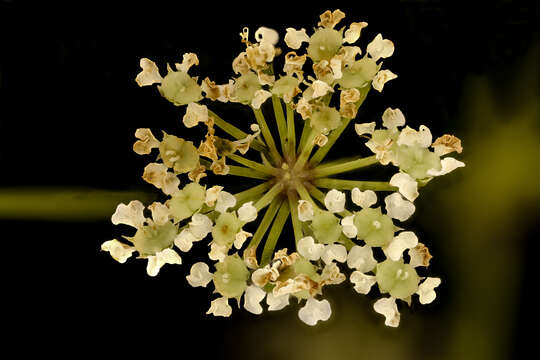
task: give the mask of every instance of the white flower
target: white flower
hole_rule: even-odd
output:
[[[299,220],[303,222],[312,220],[314,216],[314,211],[313,207],[311,203],[305,200],[299,200],[298,203],[298,216]]]
[[[419,146],[424,148],[428,148],[432,143],[432,135],[429,129],[425,125],[420,125],[419,132],[407,126],[402,130],[398,138],[397,143],[399,145],[415,146]]]
[[[209,217],[199,213],[195,213],[192,217],[189,223],[189,230],[197,240],[201,240],[207,236],[211,232],[213,224]]]
[[[366,273],[374,269],[377,263],[373,256],[373,252],[371,247],[367,245],[362,246],[356,245],[351,248],[347,257],[347,264],[349,268],[357,270],[363,273]]]
[[[309,37],[306,33],[306,31],[303,27],[301,30],[296,30],[293,28],[287,28],[286,30],[286,34],[284,40],[288,47],[295,50],[300,48],[303,42],[309,42],[310,38]]]
[[[241,249],[247,238],[252,236],[254,234],[241,230],[235,236],[234,245],[236,249]]]
[[[313,93],[312,98],[316,98],[324,96],[329,92],[334,92],[333,88],[329,86],[326,82],[319,80],[315,80],[311,85],[313,89]]]
[[[272,93],[266,90],[257,90],[254,94],[254,96],[251,102],[252,107],[256,109],[260,109],[261,106],[266,100],[272,96]]]
[[[398,76],[389,70],[380,70],[380,72],[379,70],[373,79],[372,84],[372,85],[374,89],[380,92],[383,90],[385,83],[389,81],[397,78]]]
[[[408,200],[412,202],[419,196],[418,189],[418,185],[415,179],[409,175],[405,173],[399,172],[392,176],[389,183],[393,186],[398,187],[400,193]]]
[[[312,236],[308,236],[299,240],[297,244],[297,249],[299,254],[305,258],[311,261],[315,261],[320,259],[325,247],[323,244],[316,244]]]
[[[349,29],[346,30],[344,34],[343,42],[351,44],[355,42],[359,39],[361,32],[363,28],[367,27],[368,23],[364,22],[354,22],[350,24]]]
[[[205,204],[210,207],[214,206],[218,198],[219,193],[220,193],[223,188],[222,186],[216,185],[206,190]]]
[[[224,297],[220,297],[212,301],[209,309],[206,314],[211,314],[215,316],[229,317],[232,313],[232,309],[228,303],[228,299]]]
[[[331,189],[326,195],[324,201],[325,205],[330,212],[337,213],[344,211],[344,209],[346,198],[344,193],[339,191],[335,189]]]
[[[394,261],[398,261],[402,256],[403,252],[407,249],[410,249],[416,247],[418,243],[418,239],[416,235],[410,231],[403,231],[393,238],[386,248],[385,252],[390,259]]]
[[[382,116],[383,124],[383,126],[387,128],[388,129],[394,129],[401,126],[405,125],[405,118],[403,114],[399,108],[393,109],[389,107],[384,111],[384,112]]]
[[[253,201],[252,201],[245,203],[237,210],[238,214],[238,219],[242,221],[247,223],[248,222],[254,221],[257,217],[257,210],[253,205]]]
[[[392,297],[387,298],[382,298],[375,302],[374,306],[374,310],[379,313],[385,316],[385,326],[398,327],[400,320],[400,314],[397,308],[396,299]]]
[[[385,198],[386,211],[389,216],[400,221],[406,221],[414,213],[415,209],[415,205],[411,202],[404,199],[400,193],[395,192]]]
[[[174,240],[174,244],[182,251],[184,252],[188,252],[192,247],[194,242],[198,240],[189,229],[183,229],[176,237]]]
[[[144,168],[143,177],[144,180],[162,190],[165,195],[170,195],[178,191],[178,186],[180,185],[180,181],[178,177],[173,173],[168,171],[167,165],[160,163],[150,163]]]
[[[203,262],[198,262],[193,264],[191,268],[190,273],[186,278],[189,284],[193,287],[206,287],[208,283],[212,280],[213,274],[209,272],[209,268],[207,264]]]
[[[381,58],[385,58],[389,57],[393,54],[394,50],[394,45],[391,41],[387,39],[383,39],[381,34],[378,34],[371,43],[369,43],[367,47],[367,51],[375,61]]]
[[[289,304],[289,300],[290,294],[285,294],[277,297],[271,292],[267,294],[266,301],[269,306],[268,309],[270,311],[275,311],[283,309],[285,307]]]
[[[331,314],[331,310],[329,302],[327,300],[323,300],[319,301],[311,297],[307,299],[305,306],[300,309],[298,313],[299,318],[305,323],[313,327],[318,321],[324,321],[328,320]]]
[[[465,165],[464,163],[455,159],[451,157],[445,157],[445,158],[441,160],[441,165],[442,167],[440,171],[436,171],[435,169],[431,169],[427,171],[427,174],[431,176],[439,176],[447,174],[459,167],[464,167]]]
[[[175,63],[176,70],[187,73],[192,66],[197,64],[198,66],[199,62],[197,55],[194,53],[184,53],[183,56],[183,60],[181,64]]]
[[[436,298],[436,294],[434,288],[439,286],[441,283],[441,278],[436,278],[428,277],[420,284],[418,289],[416,293],[419,295],[419,300],[421,304],[428,304],[432,302]]]
[[[330,67],[332,71],[334,80],[337,80],[342,78],[342,59],[335,56],[334,57],[330,59]],[[333,88],[332,91],[333,93]]]
[[[257,31],[255,33],[255,39],[260,43],[265,43],[273,45],[276,45],[279,39],[279,34],[273,29],[272,29],[265,27],[259,27]]]
[[[321,254],[321,259],[327,264],[335,260],[339,262],[345,262],[347,259],[347,252],[346,247],[340,244],[331,244],[325,246],[322,255]]]
[[[183,122],[186,127],[190,128],[196,126],[199,122],[206,123],[208,120],[208,108],[204,105],[200,105],[193,102],[188,104],[186,109],[186,113],[183,118]]]
[[[157,224],[161,225],[165,224],[169,219],[170,213],[169,208],[165,205],[161,203],[157,202],[154,202],[147,208],[151,210],[153,222]]]
[[[228,250],[226,246],[223,246],[216,243],[212,243],[211,246],[211,250],[209,253],[209,258],[212,260],[216,260],[220,262],[222,262],[225,258],[227,256]]]
[[[221,213],[222,213],[226,212],[228,208],[233,207],[236,205],[236,198],[232,194],[225,191],[220,191],[217,197],[216,205],[215,206],[215,210]]]
[[[376,276],[368,275],[365,274],[360,271],[354,271],[350,277],[350,281],[354,284],[354,288],[358,293],[363,294],[368,294],[371,288],[376,282]]]
[[[373,134],[373,133],[375,130],[376,123],[375,122],[371,122],[369,123],[355,124],[355,130],[358,135],[361,136],[365,134]]]
[[[114,214],[112,215],[111,220],[114,225],[123,224],[129,225],[138,228],[142,227],[145,221],[145,218],[143,214],[144,206],[139,200],[134,200],[126,205],[122,203],[118,205]]]
[[[354,238],[357,236],[358,230],[354,224],[354,215],[344,217],[341,221],[342,229],[343,234],[349,238]]]
[[[181,264],[182,262],[180,257],[173,249],[167,248],[159,252],[152,256],[148,256],[148,261],[146,270],[149,276],[156,276],[159,272],[160,268],[165,264]]]
[[[374,191],[370,190],[362,191],[355,187],[355,188],[352,189],[351,195],[353,203],[363,208],[368,208],[375,204],[377,201],[377,197]]]
[[[146,58],[140,58],[140,66],[143,70],[137,75],[136,80],[137,84],[141,87],[151,85],[155,83],[160,83],[164,79],[159,75],[159,70],[154,62]]]
[[[106,251],[110,253],[111,257],[120,263],[125,263],[127,259],[131,256],[134,251],[136,251],[135,247],[130,246],[126,244],[122,243],[115,239],[106,241],[101,245],[101,250]]]
[[[261,314],[263,310],[260,303],[264,298],[266,296],[266,292],[260,288],[253,285],[251,285],[246,288],[244,296],[244,308],[250,312],[254,314]]]
[[[160,143],[153,135],[150,129],[146,128],[140,128],[135,131],[135,136],[138,140],[134,143],[133,148],[134,152],[140,155],[149,154],[153,148],[158,148]]]

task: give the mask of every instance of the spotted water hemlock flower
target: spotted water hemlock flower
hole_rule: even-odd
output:
[[[146,206],[138,200],[119,205],[111,218],[113,224],[129,225],[127,237],[104,241],[100,248],[121,264],[132,258],[145,259],[147,275],[156,276],[165,264],[181,265],[183,256],[192,257],[201,250],[207,254],[192,265],[185,279],[193,287],[208,288],[219,296],[212,300],[207,315],[229,317],[232,313],[231,298],[251,314],[263,314],[266,306],[268,311],[277,311],[289,306],[298,306],[298,319],[308,325],[313,326],[331,317],[331,298],[325,299],[326,287],[348,282],[353,294],[369,294],[375,285],[383,296],[373,304],[374,311],[385,316],[385,325],[395,327],[399,324],[398,300],[410,304],[417,294],[420,304],[430,304],[436,297],[435,288],[442,283],[439,277],[423,277],[432,255],[416,234],[403,228],[417,209],[413,203],[423,187],[434,178],[450,173],[466,164],[446,155],[463,152],[461,141],[453,135],[445,134],[435,139],[427,126],[409,127],[400,109],[387,107],[380,122],[356,118],[371,89],[382,92],[397,75],[382,66],[394,52],[394,43],[380,34],[367,43],[361,35],[368,23],[356,20],[348,25],[342,23],[345,14],[337,9],[324,12],[313,31],[295,27],[280,29],[261,27],[251,33],[247,27],[240,30],[242,49],[231,61],[232,72],[223,85],[196,73],[199,60],[195,53],[183,53],[182,60],[166,66],[167,74],[162,77],[157,64],[146,58],[140,60],[141,72],[134,78],[139,86],[156,86],[159,94],[178,108],[177,123],[180,119],[187,128],[198,127],[206,132],[201,139],[188,139],[163,132],[159,140],[148,128],[136,129],[133,149],[136,154],[153,156],[144,168],[142,178],[162,192],[163,200]],[[374,154],[365,158],[350,156],[326,162],[326,156],[353,120],[358,141],[346,145],[353,150],[363,142]],[[355,178],[341,179],[340,175],[378,164],[397,168],[389,179]],[[249,109],[254,117],[245,121],[223,119],[213,111],[215,101],[223,104],[234,103]],[[261,183],[246,189],[243,181],[219,182],[220,176],[243,177]],[[282,55],[284,67],[280,69],[273,63]],[[284,242],[295,244],[291,250],[278,246]],[[289,220],[293,231],[282,231]]]

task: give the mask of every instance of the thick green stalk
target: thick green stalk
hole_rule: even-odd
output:
[[[252,178],[265,180],[270,177],[270,175],[248,168],[242,166],[226,165],[229,167],[229,171],[228,175],[231,175]],[[200,159],[200,164],[205,166],[205,167],[210,170],[211,162],[205,159]]]
[[[254,204],[254,207],[259,211],[263,208],[270,204],[275,197],[281,192],[283,188],[283,184],[281,183],[277,183],[261,198]]]
[[[236,199],[238,204],[242,203],[249,199],[256,197],[261,194],[265,192],[266,190],[270,188],[271,184],[269,181],[263,183],[251,188],[235,194],[234,195]]]
[[[235,125],[230,124],[224,120],[212,111],[208,110],[209,115],[213,118],[215,125],[220,128],[227,133],[237,139],[242,139],[247,138],[248,134],[234,126]],[[250,146],[254,149],[261,152],[267,152],[268,150],[264,144],[257,139],[255,139]]]
[[[283,201],[281,205],[277,215],[273,223],[267,238],[265,244],[261,258],[260,266],[264,266],[269,263],[272,258],[278,240],[281,234],[286,221],[290,213],[288,203],[287,201]]]
[[[294,109],[289,105],[291,104],[286,104],[287,118],[287,133],[288,149],[288,153],[289,157],[294,158],[296,157],[296,135],[295,130]]]
[[[254,161],[245,158],[236,154],[230,154],[226,156],[239,163],[259,172],[269,175],[274,175],[276,171],[276,169]]]
[[[297,152],[300,152],[302,148],[303,149],[305,144],[310,130],[311,130],[310,121],[309,119],[305,120],[304,119],[304,124],[301,135],[300,140],[298,146]]]
[[[265,213],[254,235],[250,241],[248,248],[252,248],[253,247],[257,248],[259,244],[275,216],[283,200],[276,198],[274,198]]]
[[[287,125],[285,119],[285,117],[282,106],[281,101],[276,95],[272,95],[272,101],[274,112],[275,117],[278,129],[280,139],[281,143],[282,153],[286,156],[288,152],[287,143]]]
[[[316,133],[314,130],[310,130],[305,142],[305,144],[301,152],[298,156],[297,160],[294,166],[294,170],[298,170],[302,168],[306,163],[313,149],[314,145],[314,139],[316,135]]]
[[[313,205],[317,206],[311,197],[309,193],[303,184],[299,183],[298,183],[296,187],[296,189],[301,199],[312,203]]]
[[[315,178],[319,178],[324,177],[331,175],[339,174],[355,170],[375,164],[379,162],[375,155],[367,157],[342,163],[338,163],[326,165],[322,165],[315,168],[312,173]]]
[[[382,191],[398,191],[398,188],[391,185],[387,182],[367,181],[361,181],[347,180],[327,178],[323,178],[314,180],[313,184],[318,187],[333,189],[350,190],[356,187],[363,191],[365,190]]]
[[[295,239],[295,244],[297,244],[300,239],[303,238],[302,225],[298,217],[298,206],[297,208],[298,201],[298,197],[294,194],[289,194],[288,199],[292,222],[293,226],[293,230]]]
[[[273,138],[269,128],[266,122],[263,114],[261,109],[252,108],[253,111],[262,133],[268,147],[270,151],[270,154],[275,163],[277,163],[281,157],[278,152]]]

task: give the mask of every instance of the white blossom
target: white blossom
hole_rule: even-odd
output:
[[[441,284],[441,279],[439,278],[428,277],[420,284],[418,289],[416,293],[419,295],[419,300],[421,304],[428,304],[432,302],[436,297],[436,292],[433,290]]]
[[[114,225],[123,224],[129,225],[136,228],[139,228],[143,226],[145,221],[145,218],[143,214],[144,206],[139,200],[134,200],[126,205],[122,203],[118,205],[114,214],[112,215],[111,220]]]
[[[334,213],[338,213],[344,211],[344,209],[346,198],[344,193],[339,191],[335,189],[331,189],[326,195],[324,201],[325,205],[330,212]]]
[[[147,273],[150,276],[155,276],[158,274],[161,267],[166,264],[181,264],[182,262],[180,256],[173,249],[167,248],[159,252],[152,256],[148,256]]]
[[[441,176],[447,174],[460,167],[464,167],[465,165],[464,163],[455,159],[451,157],[446,157],[441,160],[441,170],[439,171],[434,170],[436,169],[431,169],[427,171],[427,174],[431,176]]]
[[[243,204],[237,211],[239,220],[240,220],[247,223],[248,222],[254,221],[257,217],[257,210],[253,205],[253,201],[251,201]]]
[[[407,126],[402,130],[398,138],[397,145],[418,146],[425,148],[429,147],[432,143],[432,135],[429,129],[425,125],[420,125],[419,132]]]
[[[313,237],[308,236],[299,240],[297,244],[297,249],[299,254],[305,258],[311,261],[315,261],[319,260],[323,252],[325,247],[323,244],[315,243]]]
[[[257,31],[255,33],[255,38],[258,42],[263,43],[267,43],[272,45],[276,45],[279,39],[279,35],[276,30],[265,27],[259,27]]]
[[[311,203],[305,200],[299,200],[298,203],[298,216],[299,220],[303,222],[312,220],[314,216],[314,211],[313,207]]]
[[[419,196],[418,189],[418,185],[415,179],[408,174],[400,172],[392,176],[389,183],[393,186],[398,187],[400,193],[408,200],[412,202]]]
[[[400,320],[400,314],[397,308],[396,299],[392,297],[387,298],[382,298],[375,302],[374,306],[374,310],[379,313],[385,316],[385,325],[392,327],[398,327]]]
[[[190,251],[192,247],[194,242],[198,241],[198,240],[189,229],[183,229],[176,237],[174,240],[174,243],[181,251],[186,252]]]
[[[218,198],[219,193],[222,191],[223,187],[218,185],[216,185],[206,190],[205,204],[210,207],[214,206]]]
[[[144,168],[143,177],[144,180],[162,190],[164,194],[171,195],[179,190],[178,187],[180,185],[180,181],[178,177],[173,173],[168,171],[168,167],[162,163],[150,163]]]
[[[263,310],[260,303],[264,298],[266,296],[266,292],[260,288],[253,285],[251,285],[246,288],[244,295],[244,308],[250,312],[254,314],[261,314]]]
[[[376,90],[380,92],[382,92],[383,89],[385,84],[389,81],[397,78],[398,76],[389,70],[385,69],[386,70],[381,70],[377,72],[377,73],[373,79],[372,83],[372,87]]]
[[[150,129],[146,128],[138,128],[135,133],[135,137],[140,140],[138,140],[134,143],[133,148],[134,152],[140,155],[150,154],[153,149],[159,147],[160,142],[155,138]]]
[[[418,243],[418,238],[413,232],[409,231],[403,231],[393,238],[386,248],[385,252],[390,259],[394,261],[398,261],[402,257],[403,253],[406,249],[410,249],[416,247]]]
[[[391,41],[387,39],[383,39],[381,34],[378,34],[373,41],[369,43],[367,47],[367,51],[373,59],[376,61],[381,58],[385,58],[389,57],[393,54],[394,50],[394,45]]]
[[[312,98],[316,98],[324,96],[329,92],[334,92],[333,88],[326,83],[326,82],[319,80],[315,80],[311,85],[313,89],[313,93]]]
[[[331,308],[329,302],[325,299],[320,301],[311,297],[307,299],[305,306],[300,309],[298,313],[299,318],[305,323],[311,326],[315,326],[318,321],[324,321],[328,320],[331,314]]]
[[[405,118],[403,114],[399,108],[393,109],[389,107],[384,111],[384,112],[382,116],[383,124],[383,126],[387,128],[388,129],[394,129],[405,125]]]
[[[370,292],[371,288],[376,282],[376,276],[371,275],[367,275],[359,271],[355,271],[351,274],[350,279],[351,283],[353,283],[355,291],[361,294],[367,294]]]
[[[261,90],[256,91],[253,98],[251,102],[252,107],[256,109],[260,109],[261,105],[269,98],[272,96],[272,93],[266,90]]]
[[[209,309],[206,314],[211,314],[215,316],[229,317],[232,313],[232,309],[228,303],[228,299],[225,297],[221,297],[212,301]]]
[[[322,254],[321,255],[321,259],[327,264],[335,260],[339,262],[345,262],[347,259],[347,251],[344,245],[338,244],[330,244],[325,246]]]
[[[220,191],[217,197],[216,205],[215,206],[215,210],[221,213],[222,213],[226,212],[228,208],[233,207],[236,205],[236,200],[235,196],[228,192],[224,191]]]
[[[137,75],[136,80],[137,84],[141,87],[151,85],[155,83],[160,83],[164,79],[159,75],[159,70],[154,62],[146,58],[140,58],[140,66],[143,70]]]
[[[247,238],[252,236],[254,234],[241,230],[235,236],[234,245],[236,249],[241,249]]]
[[[280,310],[287,306],[289,303],[290,294],[285,294],[277,297],[271,292],[267,294],[266,301],[269,306],[268,309],[270,311],[275,311]]]
[[[361,191],[359,188],[356,187],[352,189],[351,195],[353,203],[363,208],[368,208],[375,204],[377,201],[377,197],[374,191],[370,190]]]
[[[125,263],[127,259],[131,256],[134,251],[136,251],[135,247],[130,246],[119,241],[115,239],[106,241],[101,245],[101,250],[106,251],[110,253],[111,257],[120,263]]]
[[[196,213],[192,217],[189,223],[189,230],[197,240],[201,240],[207,236],[211,232],[213,224],[211,219],[207,215]]]
[[[361,136],[365,134],[373,134],[373,133],[375,130],[376,123],[374,122],[369,122],[371,123],[367,123],[355,124],[355,130],[358,135]]]
[[[349,27],[350,28],[346,30],[344,34],[343,42],[351,44],[355,42],[360,38],[361,30],[366,27],[367,27],[368,23],[364,22],[352,22]]]
[[[154,202],[147,208],[151,210],[153,222],[157,224],[161,225],[165,224],[169,219],[170,213],[169,208],[165,205],[161,203],[157,202]]]
[[[309,42],[310,40],[309,36],[306,34],[306,30],[303,28],[300,30],[296,30],[293,28],[287,28],[286,30],[286,34],[284,40],[288,47],[295,50],[300,48],[303,42]]]
[[[223,246],[216,243],[212,243],[211,246],[211,250],[209,253],[209,258],[212,260],[216,260],[220,262],[222,262],[225,258],[227,256],[228,250],[226,246]]]
[[[342,229],[343,234],[349,238],[354,238],[357,236],[358,230],[354,224],[354,215],[344,217],[341,221]]]
[[[186,113],[183,118],[183,122],[186,127],[190,128],[196,126],[199,122],[206,123],[208,120],[208,109],[205,105],[201,105],[193,102],[188,104],[186,109]]]
[[[187,73],[192,66],[194,65],[198,65],[199,61],[197,55],[194,53],[184,53],[183,56],[183,60],[181,64],[176,63],[175,66],[177,70],[183,72]]]
[[[367,245],[362,246],[356,245],[350,249],[347,258],[347,264],[349,268],[357,270],[363,273],[366,273],[374,269],[377,263],[373,256],[373,252],[371,247]]]
[[[415,210],[415,206],[411,201],[405,200],[399,192],[396,192],[389,195],[385,198],[386,211],[389,216],[400,221],[406,221],[413,214]]]
[[[206,287],[213,278],[213,274],[209,272],[209,267],[206,263],[202,262],[198,262],[193,264],[191,268],[190,273],[186,278],[189,284],[193,287]]]

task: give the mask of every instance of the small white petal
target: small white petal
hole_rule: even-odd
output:
[[[215,316],[229,317],[232,313],[232,309],[228,303],[228,299],[224,297],[220,297],[212,301],[209,309],[206,314],[211,314]]]
[[[397,143],[399,145],[415,146],[419,146],[424,148],[428,148],[432,143],[432,135],[429,129],[425,125],[420,125],[419,132],[407,126],[402,130],[398,138]]]
[[[279,39],[279,35],[276,30],[265,27],[260,27],[255,33],[255,38],[258,42],[263,43],[267,43],[272,45],[276,45]]]
[[[268,309],[270,311],[275,311],[280,310],[287,306],[289,303],[290,294],[286,294],[279,296],[276,297],[272,292],[267,293],[266,301],[269,306]]]
[[[319,321],[325,321],[329,319],[331,314],[331,308],[329,303],[327,300],[323,300],[319,301],[311,297],[307,299],[305,306],[300,309],[298,313],[300,320],[309,325],[313,326]]]
[[[222,213],[226,212],[228,208],[233,207],[236,205],[236,198],[232,194],[225,191],[220,191],[218,195],[215,207],[215,210],[221,213]]]
[[[368,275],[365,274],[360,271],[354,271],[350,277],[350,281],[354,284],[354,288],[358,293],[363,294],[367,294],[370,292],[371,288],[376,282],[376,276]]]
[[[319,80],[315,80],[312,85],[313,91],[312,98],[316,98],[324,96],[329,92],[334,92],[333,88],[329,86],[326,82]]]
[[[256,109],[260,109],[261,105],[269,98],[272,96],[272,93],[268,91],[264,90],[261,89],[256,91],[253,98],[251,103],[252,107]]]
[[[385,316],[385,326],[398,327],[400,320],[400,314],[397,308],[396,299],[392,297],[387,298],[382,298],[375,302],[374,306],[374,310],[379,313]]]
[[[133,200],[127,205],[122,203],[118,205],[115,212],[112,216],[111,220],[114,225],[123,224],[129,225],[138,228],[142,227],[145,221],[145,218],[143,214],[144,206],[141,202],[137,200]]]
[[[198,240],[189,229],[183,229],[176,237],[174,240],[174,244],[182,251],[185,252],[189,252],[193,245],[193,242],[195,242]]]
[[[325,247],[323,244],[316,244],[312,236],[308,236],[299,240],[297,246],[298,253],[305,258],[311,261],[315,261],[320,259]]]
[[[131,256],[134,251],[136,251],[135,247],[130,246],[119,241],[115,239],[106,241],[101,245],[101,250],[109,252],[112,258],[121,263],[125,263],[127,259]]]
[[[173,250],[168,247],[160,252],[156,253],[156,255],[148,257],[148,262],[146,270],[149,276],[155,276],[158,274],[161,267],[166,264],[181,264],[181,259],[179,255]]]
[[[343,234],[349,238],[354,238],[357,236],[358,230],[354,224],[354,215],[344,217],[341,221],[342,229]]]
[[[403,253],[406,249],[410,249],[415,247],[418,243],[418,238],[413,232],[409,231],[403,231],[393,238],[386,248],[385,252],[390,259],[394,261],[398,261],[402,257]]]
[[[436,293],[433,289],[441,284],[441,279],[437,278],[427,277],[420,285],[417,292],[416,292],[419,296],[419,300],[421,304],[428,304],[432,302],[436,297]]]
[[[406,125],[405,124],[405,118],[403,114],[399,108],[393,109],[389,107],[384,111],[384,112],[382,116],[383,124],[383,126],[387,128],[388,129],[392,129]]]
[[[257,210],[253,205],[253,201],[249,201],[251,202],[244,203],[238,210],[238,219],[247,223],[248,222],[254,221],[257,217]]]
[[[344,193],[334,189],[331,189],[326,195],[324,201],[325,205],[330,212],[337,213],[344,211],[344,209],[346,198]]]
[[[373,134],[373,133],[375,130],[376,123],[375,122],[371,122],[369,123],[355,124],[355,130],[358,135],[361,136],[365,134]]]
[[[147,207],[151,210],[153,222],[157,224],[161,225],[165,224],[169,219],[170,213],[169,208],[165,205],[156,201],[149,206]]]
[[[206,123],[208,120],[208,109],[205,105],[201,105],[192,102],[188,104],[186,109],[186,113],[183,118],[183,122],[186,127],[190,128],[196,126],[199,122]]]
[[[222,246],[217,244],[218,243],[212,243],[211,246],[211,250],[209,253],[209,258],[212,260],[216,260],[220,262],[224,261],[225,257],[227,256],[228,250],[226,246]]]
[[[387,70],[381,70],[377,73],[373,79],[372,83],[372,87],[376,90],[380,92],[382,92],[383,89],[385,84],[389,81],[397,78],[398,76],[389,70],[385,69]]]
[[[175,66],[177,70],[183,72],[187,73],[192,66],[194,65],[198,65],[199,61],[197,55],[194,53],[184,53],[183,56],[183,60],[181,64],[176,63]]]
[[[313,207],[311,203],[305,200],[299,200],[298,203],[298,216],[299,220],[303,222],[312,220],[314,216],[314,211]]]
[[[154,62],[146,58],[140,58],[140,66],[143,70],[136,76],[136,81],[139,86],[146,86],[151,85],[155,83],[160,83],[164,79],[159,75],[159,70]]]
[[[236,249],[241,249],[247,238],[252,236],[254,234],[241,230],[235,236],[235,238],[234,245]]]
[[[400,193],[396,192],[387,196],[385,199],[386,211],[389,216],[400,221],[406,221],[414,213],[415,209],[415,205],[411,202],[404,199]]]
[[[218,185],[216,185],[206,190],[206,193],[205,204],[210,207],[214,206],[218,198],[219,193],[222,191],[223,187]]]
[[[296,30],[293,28],[287,28],[286,30],[286,34],[284,40],[288,47],[295,50],[300,48],[303,42],[309,42],[310,40],[309,36],[306,34],[306,30],[303,28],[300,30]]]
[[[383,39],[381,34],[378,34],[373,41],[369,43],[367,47],[367,51],[375,61],[381,58],[385,58],[389,57],[393,54],[394,50],[394,45],[391,41],[387,39]]]
[[[213,275],[209,270],[209,266],[203,262],[198,262],[193,264],[191,268],[190,273],[186,278],[189,284],[194,287],[206,287],[209,282],[212,281]]]
[[[203,239],[211,232],[213,224],[211,219],[206,215],[201,214],[196,212],[192,217],[189,223],[189,229],[190,231],[196,239],[195,242]]]
[[[250,312],[254,314],[261,314],[263,310],[260,303],[264,298],[266,296],[266,292],[260,288],[253,285],[251,285],[246,288],[244,296],[244,308]]]
[[[367,245],[362,246],[354,245],[350,250],[347,257],[347,264],[349,268],[357,270],[363,273],[366,273],[374,269],[377,263],[373,256],[373,252],[371,247]]]
[[[367,26],[368,24],[365,22],[354,22],[350,24],[349,29],[346,30],[344,34],[343,42],[345,43],[349,43],[351,44],[355,42],[359,39],[361,32],[361,30]]]
[[[370,190],[362,191],[355,187],[355,188],[352,189],[351,195],[353,203],[363,208],[368,208],[375,204],[377,201],[377,197],[374,191]]]
[[[389,183],[393,186],[398,187],[400,193],[408,200],[412,202],[419,196],[418,189],[418,185],[415,179],[409,175],[405,173],[400,172],[392,176]]]
[[[427,171],[427,174],[431,176],[441,176],[447,174],[460,167],[464,167],[465,165],[464,163],[455,159],[451,157],[446,157],[441,160],[441,165],[442,167],[440,171],[436,171],[435,169],[431,169]]]
[[[339,262],[345,262],[347,259],[347,252],[346,247],[340,244],[331,244],[325,246],[322,255],[321,254],[321,259],[327,264],[335,260]]]

